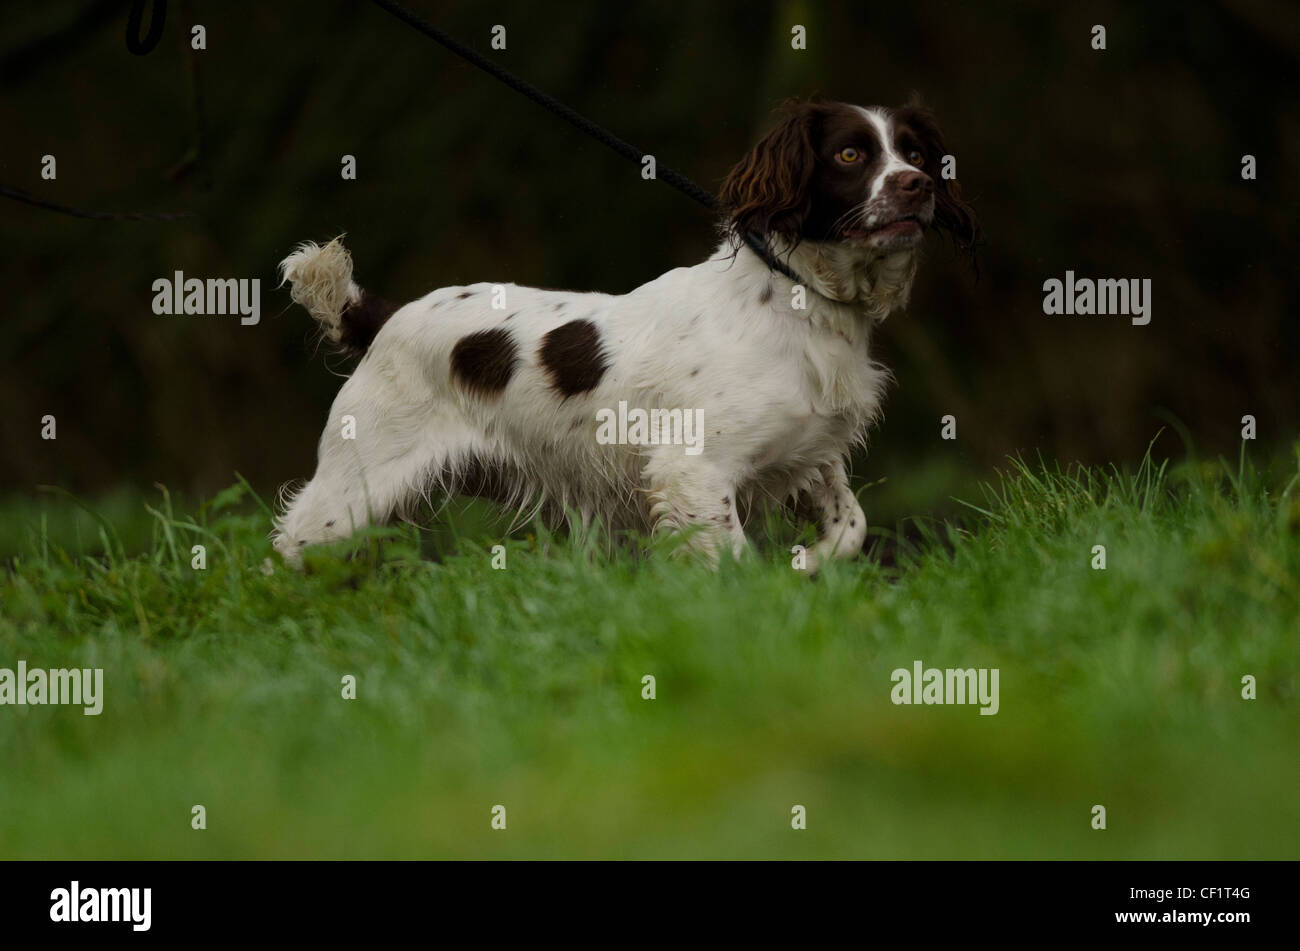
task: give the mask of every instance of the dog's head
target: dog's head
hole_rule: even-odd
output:
[[[928,226],[948,232],[962,250],[972,254],[981,232],[972,209],[962,198],[957,179],[943,177],[944,158],[949,152],[933,116],[922,105],[869,109],[842,103],[811,101],[788,104],[780,121],[729,173],[720,192],[720,204],[735,237],[750,231],[786,239],[787,247],[806,241],[845,244],[858,257],[873,259],[916,248]]]

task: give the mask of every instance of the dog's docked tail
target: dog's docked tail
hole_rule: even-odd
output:
[[[290,283],[292,300],[304,307],[320,325],[324,338],[345,351],[364,354],[383,325],[397,308],[395,304],[361,289],[352,279],[353,266],[350,254],[338,236],[323,247],[313,242],[304,242],[280,263],[281,284]]]

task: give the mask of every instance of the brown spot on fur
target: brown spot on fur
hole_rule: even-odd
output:
[[[608,362],[602,347],[598,328],[590,320],[573,320],[556,328],[544,336],[539,351],[540,361],[549,373],[553,387],[567,397],[594,389],[599,383],[608,367]]]
[[[472,292],[465,291],[457,295],[457,299],[461,299],[462,300],[472,296]]]
[[[450,360],[452,376],[468,392],[484,398],[498,395],[508,384],[518,364],[518,348],[510,332],[499,328],[472,333],[460,339],[452,349]]]
[[[761,304],[767,304],[772,299],[773,293],[773,287],[769,282],[760,293],[759,302]]]

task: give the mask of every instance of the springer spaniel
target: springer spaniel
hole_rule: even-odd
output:
[[[925,228],[944,229],[970,251],[979,228],[956,183],[938,174],[947,149],[931,115],[916,105],[893,110],[817,101],[797,103],[728,175],[719,194],[726,234],[716,254],[698,265],[672,270],[623,296],[482,283],[441,288],[398,308],[355,285],[350,257],[337,238],[323,247],[306,242],[281,263],[294,300],[311,312],[329,341],[363,357],[334,400],[321,440],[316,474],[288,503],[276,526],[275,546],[290,564],[298,564],[302,547],[342,538],[368,523],[408,516],[421,498],[460,492],[549,506],[582,524],[680,533],[714,564],[722,547],[739,556],[746,544],[742,519],[753,503],[768,499],[808,506],[820,522],[820,539],[806,554],[810,572],[827,557],[853,557],[863,546],[868,526],[847,478],[848,455],[877,416],[889,374],[869,353],[873,325],[907,303]],[[683,446],[678,425],[702,421],[692,446]],[[618,439],[609,423],[619,413]]]

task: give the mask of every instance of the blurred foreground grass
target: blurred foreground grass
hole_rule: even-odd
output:
[[[507,540],[507,569],[490,569],[492,536],[475,509],[432,538],[405,527],[373,532],[353,558],[314,553],[304,574],[270,563],[268,511],[243,484],[183,513],[162,494],[97,500],[92,517],[63,495],[5,509],[0,667],[104,667],[104,713],[85,717],[79,707],[0,706],[0,857],[1294,857],[1300,853],[1300,506],[1295,460],[1261,473],[1244,464],[1144,465],[1128,473],[1018,465],[949,520],[916,525],[885,563],[871,557],[829,566],[816,580],[791,569],[784,538],[716,574],[634,545],[609,553],[529,529]],[[927,666],[1000,669],[1000,713],[981,717],[976,706],[893,706],[890,673],[919,659]],[[191,569],[191,545],[207,545],[207,570]],[[807,831],[791,830],[791,806],[807,807]],[[507,831],[489,828],[493,805],[507,807]],[[1107,830],[1090,828],[1093,805],[1107,807]],[[357,700],[341,699],[343,675],[357,677]],[[206,807],[207,830],[190,829],[193,805]],[[1243,675],[1257,678],[1258,699],[1241,699]],[[1096,544],[1106,545],[1107,570],[1090,568]],[[656,677],[657,699],[640,699],[645,674]]]

